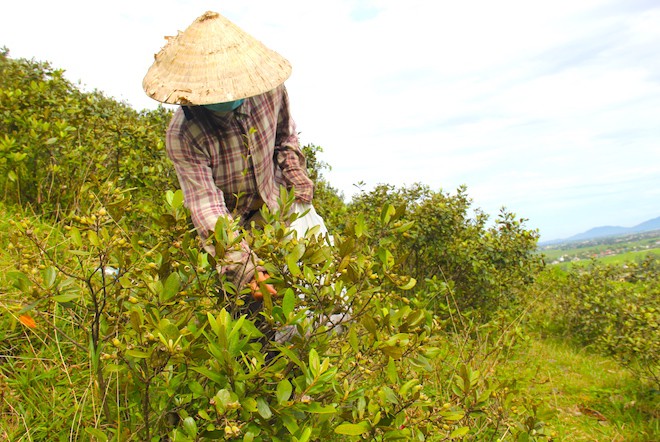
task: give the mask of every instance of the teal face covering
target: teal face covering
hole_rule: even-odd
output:
[[[205,108],[215,112],[228,112],[234,110],[240,106],[244,101],[244,99],[240,99],[238,100],[229,102],[219,103],[207,105],[203,105]]]

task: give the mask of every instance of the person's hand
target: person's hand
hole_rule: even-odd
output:
[[[261,291],[260,283],[262,283],[269,278],[268,274],[262,271],[257,271],[253,280],[249,284],[253,298],[260,301],[263,299],[263,294]],[[277,293],[274,287],[270,284],[264,284],[264,288],[267,290],[270,295],[276,295]]]

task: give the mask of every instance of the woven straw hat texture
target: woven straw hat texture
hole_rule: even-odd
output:
[[[166,37],[169,41],[155,56],[155,60],[143,80],[143,87],[147,95],[162,103],[186,105],[202,105],[226,102],[257,95],[273,89],[282,84],[291,75],[291,65],[285,58],[270,49],[218,13],[209,11],[198,18],[184,31],[173,37]]]

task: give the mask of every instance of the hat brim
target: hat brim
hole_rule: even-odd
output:
[[[291,64],[276,52],[270,49],[218,13],[206,12],[192,23],[186,30],[171,38],[158,54],[143,80],[143,87],[147,95],[162,103],[186,105],[200,105],[226,102],[261,94],[275,88],[285,82],[291,73]]]

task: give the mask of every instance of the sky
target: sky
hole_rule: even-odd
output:
[[[495,218],[502,207],[527,220],[526,227],[539,230],[542,241],[566,238],[594,227],[609,225],[630,227],[660,215],[660,0],[557,0],[551,1],[493,0],[335,0],[326,3],[301,0],[170,0],[56,1],[28,0],[4,4],[0,18],[0,46],[8,47],[11,57],[48,61],[84,90],[97,89],[140,110],[159,106],[142,91],[142,79],[168,36],[183,30],[205,11],[217,11],[290,61],[294,71],[286,83],[302,145],[312,143],[323,148],[320,158],[331,166],[325,178],[347,198],[382,183],[402,187],[422,182],[433,190],[451,194],[464,184],[474,206]]]

